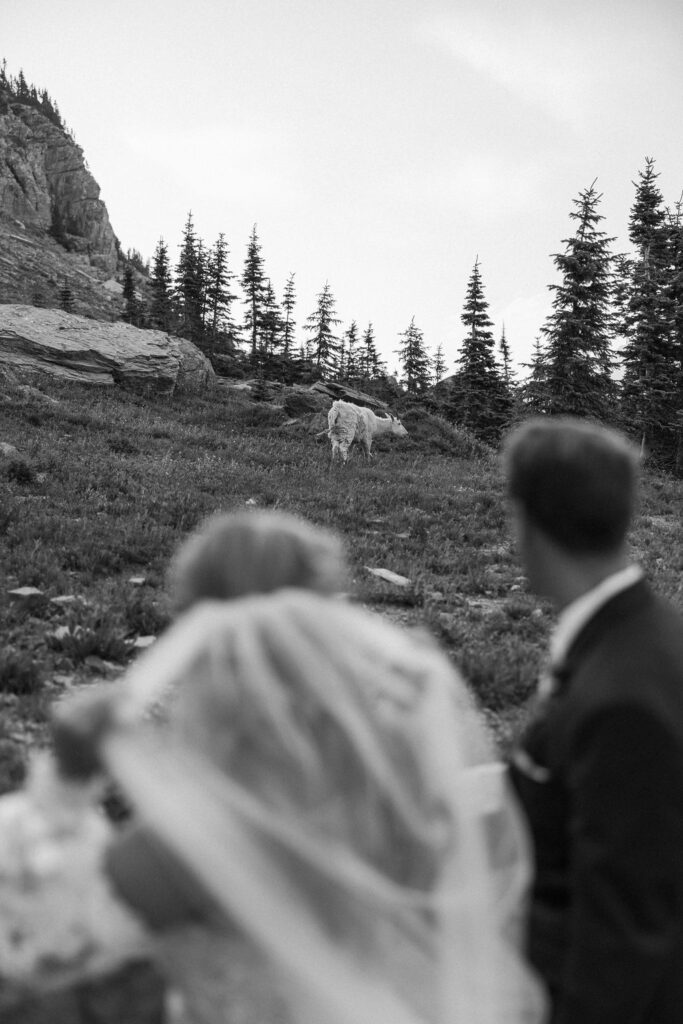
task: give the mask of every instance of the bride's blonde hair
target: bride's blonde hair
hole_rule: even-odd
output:
[[[296,587],[327,594],[343,590],[348,579],[343,545],[336,534],[292,514],[275,510],[255,510],[213,514],[180,545],[171,563],[169,574],[170,603],[177,614],[202,600],[227,600],[253,593],[269,593],[283,588]]]

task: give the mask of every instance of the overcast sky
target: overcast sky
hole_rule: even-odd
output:
[[[151,258],[159,236],[166,238],[173,261],[189,209],[207,245],[224,231],[230,247],[233,271],[241,272],[251,227],[256,222],[266,269],[280,298],[289,272],[296,272],[298,327],[315,308],[317,295],[328,280],[343,324],[374,322],[377,343],[393,369],[394,352],[413,315],[430,349],[441,343],[451,368],[464,332],[460,320],[467,283],[477,255],[497,339],[503,323],[516,359],[526,360],[551,305],[549,286],[556,278],[552,256],[571,232],[572,200],[597,178],[606,230],[624,250],[635,181],[647,155],[655,158],[665,202],[673,204],[683,189],[683,14],[682,0],[190,0],[0,0],[0,51],[13,75],[22,67],[28,80],[47,89],[82,147],[122,245]]]

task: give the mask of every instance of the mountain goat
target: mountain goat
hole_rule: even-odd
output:
[[[369,409],[339,400],[334,402],[328,413],[328,433],[332,446],[332,462],[338,453],[342,462],[346,463],[351,445],[357,440],[361,445],[368,460],[371,456],[371,449],[373,438],[378,435],[389,433],[399,436],[407,436],[407,431],[398,418],[391,416],[382,419]]]

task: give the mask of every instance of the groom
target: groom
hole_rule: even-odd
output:
[[[620,434],[575,419],[547,418],[529,421],[512,433],[506,445],[506,472],[517,544],[531,588],[551,601],[560,613],[550,644],[550,670],[540,685],[535,714],[512,757],[511,776],[528,818],[535,851],[535,873],[530,912],[529,957],[548,984],[552,1003],[551,1024],[679,1024],[683,1019],[683,619],[651,591],[640,568],[630,562],[626,541],[637,491],[637,456]]]

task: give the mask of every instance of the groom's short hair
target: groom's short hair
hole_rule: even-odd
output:
[[[618,432],[591,422],[571,417],[537,417],[524,423],[509,435],[505,445],[504,456],[509,496],[520,504],[531,521],[562,548],[576,554],[612,553],[624,543],[632,518],[636,501],[639,473],[639,458],[636,449]]]

